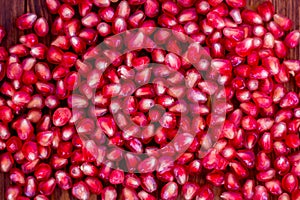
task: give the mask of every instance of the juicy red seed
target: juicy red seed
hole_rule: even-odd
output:
[[[57,184],[61,189],[66,190],[70,189],[72,186],[72,181],[71,177],[66,173],[67,172],[61,171],[60,170],[55,173],[55,177]]]
[[[274,195],[280,195],[282,193],[281,184],[279,180],[275,180],[271,181],[267,182],[266,181],[265,186],[270,193]]]
[[[93,3],[97,6],[101,8],[102,7],[109,7],[110,5],[110,1],[108,0],[94,0]]]
[[[106,197],[111,198],[109,199],[116,200],[117,198],[117,193],[116,189],[112,186],[108,186],[104,188],[103,187],[102,196],[101,194],[102,198],[100,199],[105,200]]]
[[[219,29],[223,29],[225,27],[225,23],[221,16],[218,13],[214,12],[209,12],[207,16],[207,23],[214,28]]]
[[[46,0],[46,5],[48,9],[50,12],[50,13],[55,14],[56,14],[61,4],[60,3],[58,0]]]
[[[300,140],[298,135],[293,133],[289,134],[288,134],[285,139],[287,146],[291,148],[296,148],[300,146]]]
[[[140,181],[141,179],[141,185],[143,189],[147,192],[151,193],[155,191],[156,191],[158,186],[154,176],[150,174],[145,174],[147,175],[141,176]]]
[[[123,19],[125,18],[120,17],[116,17],[118,18],[115,18],[112,24],[112,31],[115,35],[116,34],[120,33],[126,30],[127,28],[127,24],[125,20]]]
[[[48,49],[47,56],[47,60],[51,63],[55,64],[59,64],[62,60],[63,56],[63,54],[62,50],[57,47],[58,46],[53,46],[53,45]]]
[[[241,14],[243,21],[244,21],[250,24],[261,24],[263,23],[263,19],[262,18],[259,14],[254,11],[246,9],[244,10],[243,10]]]
[[[29,29],[33,27],[33,25],[37,18],[37,15],[32,13],[27,13],[23,15],[18,18],[16,22],[18,28],[21,30]]]
[[[29,51],[27,47],[25,45],[21,44],[18,44],[9,48],[9,53],[14,54],[20,57],[24,57],[24,56],[28,55]]]
[[[14,116],[12,112],[11,108],[10,108],[7,106],[0,106],[0,118],[3,122],[7,123],[12,121],[13,120],[13,116]],[[6,138],[1,138],[4,139]],[[3,133],[5,133],[4,131]]]
[[[280,175],[285,174],[289,171],[290,167],[290,163],[288,159],[286,157],[282,156],[281,156],[277,158],[276,157],[274,164],[274,168],[278,170],[278,172]]]
[[[38,186],[38,190],[40,193],[48,196],[48,195],[52,194],[56,186],[56,180],[53,178],[51,178],[46,181],[40,182]]]
[[[245,7],[246,3],[246,0],[226,0],[226,3],[230,6],[234,8],[238,8]]]
[[[260,171],[264,171],[269,169],[271,165],[271,161],[267,154],[266,154],[263,152],[259,152],[259,155],[258,153],[257,158],[256,169]]]
[[[24,194],[28,197],[34,197],[36,195],[37,189],[37,183],[36,179],[32,176],[28,176],[26,179],[24,189]]]
[[[67,21],[68,20],[69,20],[74,16],[75,12],[73,8],[72,9],[71,5],[67,4],[63,4],[59,7],[58,12],[58,13],[62,19]]]
[[[54,112],[52,120],[54,125],[57,126],[62,126],[68,123],[68,122],[71,117],[71,110],[70,112],[69,108],[59,108]]]
[[[290,33],[289,33],[286,37],[284,41],[285,45],[290,48],[296,48],[294,47],[298,46],[300,37],[300,32],[298,31],[294,31]]]
[[[224,178],[224,173],[220,171],[212,171],[214,172],[209,172],[211,173],[207,174],[206,179],[208,181],[214,185],[215,186],[220,186],[224,184],[225,176]]]
[[[69,158],[71,156],[72,152],[72,147],[73,147],[71,142],[60,142],[58,148],[57,152],[58,156],[60,156],[62,158]]]
[[[34,29],[37,35],[41,37],[43,37],[47,35],[49,31],[49,26],[47,21],[44,17],[40,17],[42,18],[37,19],[34,25]]]
[[[296,176],[293,174],[289,173],[285,175],[282,179],[282,188],[286,191],[290,193],[294,191],[298,186],[298,180]]]
[[[16,199],[17,199],[17,197],[21,195],[22,192],[21,187],[17,186],[9,186],[6,191],[5,194],[5,199],[11,200]]]
[[[27,160],[32,161],[36,160],[38,157],[38,148],[37,143],[28,141],[24,143],[22,148],[22,152]]]
[[[286,31],[290,30],[293,24],[292,20],[286,17],[279,14],[275,14],[273,17],[274,21],[285,31]]]
[[[166,200],[167,199],[176,199],[178,195],[178,187],[176,183],[174,182],[170,182],[168,183],[162,188],[161,193],[160,195],[162,199]]]
[[[120,170],[113,170],[110,175],[110,176],[109,180],[111,184],[115,184],[114,185],[123,183],[124,179],[124,172]]]
[[[268,1],[261,3],[258,7],[258,9],[257,7],[258,12],[264,21],[269,21],[271,20],[273,16],[275,11],[274,7],[272,3]]]
[[[262,182],[266,182],[271,180],[275,177],[276,173],[277,172],[273,169],[269,169],[269,170],[257,173],[256,176],[257,180],[261,181]]]
[[[49,179],[52,173],[52,171],[51,166],[47,164],[42,163],[38,165],[37,168],[34,173],[35,178],[39,181],[45,181]]]

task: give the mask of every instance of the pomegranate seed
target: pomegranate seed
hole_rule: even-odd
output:
[[[247,177],[249,172],[248,171],[242,164],[236,161],[232,161],[229,165],[238,176],[243,177]]]
[[[70,43],[74,51],[78,54],[82,54],[85,49],[86,49],[86,44],[84,40],[79,37],[73,37],[70,39]]]
[[[214,28],[219,29],[223,29],[225,27],[225,23],[221,16],[218,13],[214,12],[209,12],[207,15],[207,23]]]
[[[164,3],[163,1],[162,7],[162,11],[166,13],[168,13],[172,15],[176,15],[178,14],[180,10],[177,4],[171,1],[165,1]]]
[[[57,12],[58,12],[58,13],[62,19],[67,21],[68,20],[72,19],[75,13],[74,9],[71,6],[67,4],[62,4],[59,8]]]
[[[130,13],[130,7],[128,1],[124,1],[124,0],[120,2],[119,3],[117,7],[115,12],[116,16],[123,17],[125,19],[127,19],[129,17]]]
[[[245,183],[242,188],[242,192],[245,198],[245,199],[249,200],[253,198],[254,194],[254,190],[255,184],[254,180],[250,179],[247,179]]]
[[[245,39],[236,46],[235,51],[238,55],[242,57],[246,57],[246,56],[250,55],[250,54],[253,49],[253,39],[251,38],[247,38]]]
[[[48,195],[52,194],[55,188],[56,184],[56,180],[53,178],[51,178],[46,181],[40,182],[38,186],[38,190],[40,193],[48,196]]]
[[[259,152],[256,159],[257,160],[256,165],[256,169],[259,171],[265,171],[269,169],[270,169],[271,165],[271,161],[267,154],[263,152]]]
[[[88,187],[91,192],[97,195],[101,194],[103,186],[102,185],[101,181],[98,179],[94,177],[88,177],[85,179],[85,183],[86,183]]]
[[[175,166],[173,170],[175,178],[176,179],[178,184],[181,185],[185,184],[187,181],[187,173],[184,167],[177,165],[179,166]]]
[[[126,30],[127,28],[127,24],[125,20],[123,20],[125,19],[121,17],[117,17],[113,22],[112,27],[112,31],[115,35],[116,34],[120,33]]]
[[[155,191],[156,191],[158,186],[154,176],[150,174],[146,174],[146,175],[141,176],[141,185],[143,189],[147,192],[151,193]]]
[[[37,15],[36,15],[32,13],[27,13],[23,15],[18,18],[16,22],[17,26],[17,28],[19,28],[21,30],[31,29],[37,18]]]
[[[200,188],[196,183],[190,182],[188,182],[184,184],[182,188],[182,194],[185,199],[190,200],[195,198]]]
[[[137,193],[133,190],[129,188],[126,188],[126,187],[122,189],[122,196],[123,198],[121,199],[126,199],[130,198],[134,200],[138,200],[139,199]]]
[[[51,175],[52,171],[51,166],[47,164],[42,163],[38,165],[36,171],[35,169],[34,175],[38,181],[45,181],[49,179]]]
[[[291,148],[296,148],[300,146],[300,140],[298,135],[296,134],[290,133],[292,134],[288,134],[285,139],[286,141],[287,146]]]
[[[9,107],[5,106],[0,106],[0,118],[2,121],[8,123],[6,122],[11,122],[13,120],[13,116],[14,116],[11,109]],[[7,132],[3,130],[5,132],[1,132],[4,133],[0,135],[3,135]],[[7,138],[5,136],[5,138],[1,137],[3,139]]]
[[[244,0],[240,1],[236,0],[226,0],[226,3],[230,6],[234,8],[238,8],[245,7],[246,3],[246,1]]]
[[[207,173],[206,180],[210,182],[215,186],[220,186],[224,184],[225,176],[224,178],[224,173],[220,171],[212,171],[214,172],[210,172],[208,175]]]
[[[55,64],[59,64],[62,60],[63,56],[63,53],[58,47],[54,46],[50,46],[49,50],[48,48],[47,56],[47,60],[51,63]]]
[[[298,180],[295,175],[294,175],[290,173],[287,174],[283,177],[282,182],[281,184],[283,189],[288,192],[291,193],[298,187]]]
[[[35,34],[31,33],[31,34],[24,35],[20,37],[19,41],[27,47],[30,48],[37,44],[38,44],[38,38]]]
[[[255,25],[253,24],[262,24],[263,22],[263,20],[261,16],[257,13],[251,10],[246,9],[242,11],[241,16],[244,22],[245,21],[247,23]]]
[[[300,33],[299,31],[294,31],[290,33],[286,36],[286,37],[284,41],[285,45],[290,48],[296,48],[294,47],[298,46],[299,43]]]
[[[28,197],[34,197],[36,195],[37,191],[37,183],[36,179],[32,176],[28,176],[25,181],[24,192],[24,194]]]
[[[71,111],[67,108],[59,108],[54,112],[52,120],[54,125],[57,126],[62,126],[66,124],[69,120],[71,117]]]
[[[267,182],[266,181],[265,186],[270,193],[277,196],[278,195],[280,195],[282,193],[281,184],[279,180],[274,180],[272,181]]]
[[[33,199],[36,200],[48,200],[48,198],[44,195],[38,195]]]
[[[176,183],[174,182],[170,182],[168,183],[162,188],[161,193],[161,198],[165,200],[166,199],[176,199],[178,195],[178,187]]]
[[[36,33],[39,37],[43,37],[47,35],[49,31],[49,28],[47,20],[43,17],[42,17],[38,19],[37,19],[34,25],[34,29]]]
[[[204,186],[200,187],[199,193],[197,194],[196,199],[198,198],[199,199],[203,198],[204,199],[214,199],[214,194],[212,190],[209,185],[202,185]]]
[[[29,161],[33,161],[37,159],[38,158],[37,149],[38,151],[37,147],[38,149],[37,143],[28,141],[24,143],[22,148],[22,152],[27,160]]]
[[[90,195],[90,193],[88,187],[83,181],[79,181],[79,182],[74,184],[72,188],[72,195],[77,198],[80,199],[89,199]]]
[[[234,191],[238,190],[240,187],[240,185],[237,178],[234,174],[230,173],[229,173],[225,175],[225,178],[224,185],[227,190]]]
[[[18,196],[21,195],[22,192],[20,187],[18,186],[9,186],[6,191],[5,194],[5,199],[10,200],[17,199]]]
[[[263,20],[267,22],[271,20],[274,14],[275,10],[273,4],[270,2],[267,1],[262,3],[257,7],[258,12],[262,18]]]
[[[254,199],[268,199],[269,197],[269,195],[267,189],[263,186],[259,185],[255,187],[255,192],[253,198]]]
[[[72,186],[72,180],[71,178],[66,172],[62,171],[58,171],[55,173],[55,177],[57,184],[61,189],[66,190],[70,189]]]
[[[279,174],[284,174],[288,172],[290,168],[290,164],[287,158],[283,156],[279,156],[281,157],[276,158],[274,164],[274,168],[277,169]]]
[[[110,175],[109,182],[110,180],[110,183],[115,185],[123,183],[124,179],[124,172],[120,170],[113,170]]]
[[[3,153],[0,157],[1,169],[0,167],[1,171],[2,172],[6,173],[8,172],[12,169],[14,162],[13,158],[11,154],[12,153],[7,152],[5,153]]]
[[[106,0],[93,0],[93,3],[98,7],[109,7],[110,5],[110,1]]]
[[[100,199],[105,200],[105,199],[116,200],[117,198],[117,192],[115,188],[111,186],[106,186],[108,187],[103,188],[102,192],[102,196],[101,194],[102,198]]]
[[[243,199],[241,194],[237,192],[223,192],[220,197],[223,199],[227,200],[231,199],[235,199],[239,200]]]
[[[46,4],[47,8],[51,14],[56,14],[61,4],[60,3],[58,0],[46,0]]]
[[[290,19],[279,14],[275,14],[273,17],[274,21],[285,31],[287,31],[291,29],[293,24],[292,20],[290,20]]]
[[[134,188],[134,189],[138,188],[141,184],[141,182],[139,178],[140,177],[135,176],[137,175],[131,174],[127,174],[125,177],[124,181],[124,185],[127,187]]]
[[[287,193],[283,193],[277,198],[280,200],[286,200],[290,199],[290,197]]]
[[[142,192],[141,190],[138,194],[138,197],[142,200],[152,200],[156,199],[153,195],[149,194],[146,192],[142,190]]]
[[[146,159],[141,162],[138,166],[139,173],[140,172],[142,173],[151,172],[156,169],[157,163],[157,159],[153,157],[150,157]]]

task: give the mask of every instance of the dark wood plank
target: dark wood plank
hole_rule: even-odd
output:
[[[4,26],[7,32],[7,37],[3,40],[3,44],[0,45],[6,46],[6,47],[17,43],[18,41],[19,36],[23,34],[23,31],[17,31],[17,29],[15,23],[17,17],[24,13],[26,9],[25,10],[26,1],[12,0],[7,1],[5,0],[1,0],[0,3],[1,10],[0,17],[0,25]]]
[[[0,14],[0,24],[6,28],[8,35],[3,41],[1,45],[7,47],[12,45],[18,43],[18,39],[20,35],[25,33],[16,29],[15,22],[16,18],[22,14],[26,12],[34,12],[39,16],[43,16],[47,18],[50,24],[52,20],[53,20],[48,12],[47,12],[45,4],[45,0],[0,0],[1,13]],[[285,15],[292,19],[295,23],[294,24],[294,29],[300,29],[300,1],[296,0],[272,0],[278,13]],[[8,175],[6,174],[0,173],[0,199],[4,199],[4,195],[7,188],[9,184]],[[69,192],[62,192],[57,189],[50,199],[55,200],[64,200],[73,199]],[[300,48],[299,47],[296,49],[291,51],[288,58],[295,59],[300,59]],[[248,0],[248,6],[253,8],[262,0]],[[287,85],[288,89],[299,91],[295,86],[293,81]],[[46,44],[49,44],[51,38],[48,36],[40,40],[40,41]],[[200,183],[203,183],[203,179],[200,177],[196,177],[195,180]],[[99,199],[94,194],[91,198],[92,200]]]
[[[0,3],[1,12],[0,13],[0,26],[1,24],[5,28],[7,32],[7,36],[3,39],[1,46],[5,46],[6,47],[16,44],[18,41],[19,36],[23,34],[23,31],[17,31],[17,29],[15,23],[17,17],[25,12],[25,9],[26,1],[21,0],[1,0]],[[0,173],[0,199],[4,199],[5,192],[9,185],[9,179],[7,174]]]

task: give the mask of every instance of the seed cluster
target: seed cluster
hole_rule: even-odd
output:
[[[28,30],[33,32],[19,37],[19,44],[9,47],[0,47],[0,172],[9,173],[10,185],[4,197],[9,200],[48,200],[56,187],[71,191],[74,197],[81,200],[88,200],[91,194],[99,195],[103,200],[130,199],[152,200],[159,199],[168,200],[183,199],[212,200],[218,195],[213,192],[218,188],[220,198],[226,200],[265,200],[273,197],[281,200],[300,199],[298,183],[300,176],[300,140],[299,136],[300,120],[299,94],[286,88],[284,84],[292,80],[300,88],[300,60],[286,60],[290,48],[295,48],[299,45],[300,33],[297,29],[292,32],[293,22],[286,17],[275,13],[273,4],[269,1],[263,2],[254,10],[248,9],[244,0],[44,0],[54,19],[52,24],[48,24],[47,20],[32,13],[27,13],[17,18],[16,25],[19,30]],[[50,34],[54,38],[50,46],[40,43],[39,39]],[[195,181],[194,176],[202,176],[206,181],[201,184]],[[0,44],[7,32],[0,26]],[[135,155],[140,153],[149,156],[143,160]],[[125,48],[131,51],[119,53]],[[92,116],[96,118],[97,124],[92,120]],[[137,28],[143,31],[133,32]],[[100,42],[105,48],[99,48]]]

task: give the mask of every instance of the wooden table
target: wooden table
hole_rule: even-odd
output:
[[[45,0],[0,0],[0,5],[1,9],[0,16],[0,24],[6,28],[8,37],[6,37],[1,45],[7,47],[14,44],[18,43],[18,39],[20,35],[25,33],[22,31],[18,31],[16,27],[15,22],[16,18],[22,14],[27,12],[31,12],[35,13],[39,16],[43,16],[47,18],[50,24],[53,20],[47,10],[45,4]],[[272,0],[275,6],[276,12],[282,14],[291,18],[294,22],[294,29],[300,29],[300,0]],[[4,196],[6,189],[9,185],[8,174],[0,174],[0,200],[4,200]],[[57,188],[51,198],[53,200],[66,200],[73,199],[69,192],[63,192],[58,189]],[[289,58],[294,59],[300,59],[300,47],[290,52]],[[248,6],[252,7],[254,8],[261,0],[248,0]],[[49,35],[40,41],[48,44],[51,39]],[[292,90],[295,88],[292,80],[291,82],[286,86]],[[94,195],[90,199],[102,199]],[[201,182],[201,177],[196,178]],[[300,89],[294,89],[298,91]]]

